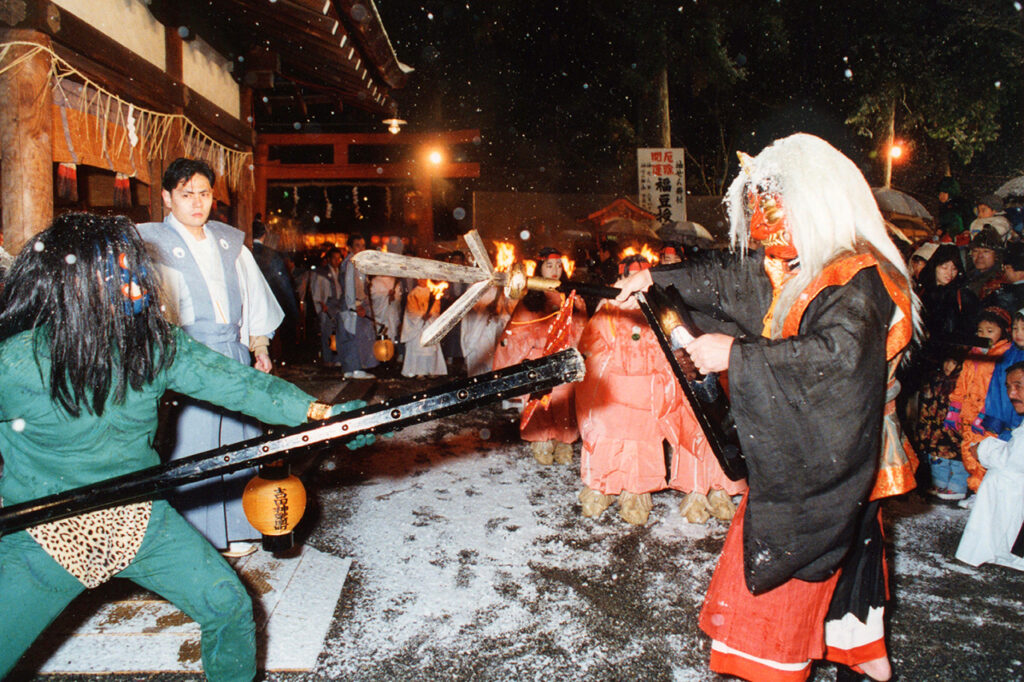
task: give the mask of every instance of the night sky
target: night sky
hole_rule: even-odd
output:
[[[393,92],[409,130],[474,127],[483,132],[484,185],[494,189],[595,192],[628,190],[635,182],[634,149],[646,145],[643,118],[652,111],[651,84],[662,65],[668,69],[672,143],[690,150],[690,186],[694,193],[710,193],[735,171],[726,167],[737,148],[755,153],[774,138],[800,130],[819,134],[850,155],[877,185],[881,165],[872,159],[880,140],[861,135],[847,119],[880,94],[897,101],[897,133],[911,143],[914,163],[896,171],[894,183],[927,195],[948,159],[952,171],[977,177],[981,185],[1011,171],[1021,145],[1016,121],[1023,36],[1020,3],[999,1],[951,2],[777,0],[773,2],[694,1],[622,3],[609,0],[496,0],[442,1],[381,0],[376,4],[400,59],[416,68],[406,88]],[[940,136],[961,140],[973,134],[972,117],[982,121],[983,150],[964,164],[965,154]]]

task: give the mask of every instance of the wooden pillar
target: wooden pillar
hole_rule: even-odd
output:
[[[235,213],[236,227],[246,233],[246,243],[251,249],[252,241],[252,226],[254,214],[253,206],[254,198],[252,175],[246,168],[242,174],[238,187],[234,194]]]
[[[428,256],[426,251],[434,241],[433,210],[432,183],[432,176],[428,173],[423,173],[416,176],[415,183],[415,189],[419,193],[421,206],[418,212],[417,229],[417,246],[425,252],[421,255]]]
[[[165,27],[165,69],[167,74],[175,83],[170,94],[171,98],[169,113],[180,114],[184,112],[186,89],[183,82],[183,45],[181,37],[176,28]],[[176,120],[172,123],[164,149],[164,161],[162,171],[174,160],[184,155],[184,150],[182,136],[183,128],[180,120]]]
[[[162,176],[165,169],[165,165],[162,158],[155,158],[149,161],[149,168],[151,181],[149,187],[149,206],[150,220],[156,222],[161,222],[164,218],[164,206],[161,192],[162,188]]]
[[[253,208],[254,212],[260,212],[265,223],[269,218],[267,207],[267,176],[266,165],[268,162],[268,145],[260,143],[257,139],[257,143],[254,149],[254,193]]]
[[[50,54],[41,52],[6,72],[0,78],[0,147],[3,151],[2,171],[0,175],[0,188],[3,198],[3,230],[5,249],[16,255],[31,237],[48,227],[53,218],[52,113],[52,98],[49,78],[50,68]],[[35,31],[18,29],[1,29],[0,36],[1,41],[31,41],[49,48],[50,40],[43,34]],[[31,47],[11,47],[10,59],[14,60],[29,52]]]

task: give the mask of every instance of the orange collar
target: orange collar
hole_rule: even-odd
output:
[[[913,335],[912,306],[910,294],[905,282],[899,272],[885,261],[869,251],[842,255],[828,264],[817,278],[802,292],[788,312],[782,328],[782,337],[789,337],[797,334],[803,315],[811,301],[826,287],[846,285],[860,270],[871,267],[877,267],[885,288],[900,312],[890,324],[886,341],[886,359],[890,360],[903,350],[910,341]]]

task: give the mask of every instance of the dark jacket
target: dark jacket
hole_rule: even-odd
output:
[[[934,349],[951,344],[970,345],[970,340],[975,337],[976,319],[981,309],[979,300],[971,290],[961,284],[958,279],[946,286],[925,286],[920,293],[922,308],[922,318],[928,335],[927,346]]]
[[[998,307],[1008,312],[1011,316],[1018,311],[1024,308],[1024,281],[1016,283],[1005,283],[994,292],[987,296],[982,300],[981,307],[984,308],[994,306]]]

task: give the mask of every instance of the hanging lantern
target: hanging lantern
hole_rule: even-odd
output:
[[[116,173],[114,178],[113,201],[114,206],[120,208],[130,208],[132,204],[131,199],[131,190],[130,179],[128,175],[121,173]]]
[[[260,468],[259,474],[248,482],[245,488],[242,499],[243,509],[248,520],[263,536],[263,548],[269,551],[281,551],[289,548],[293,545],[292,531],[302,517],[306,506],[306,492],[300,480],[291,474],[288,466],[275,467],[267,466]]]
[[[65,163],[63,162],[58,164],[57,177],[57,196],[61,201],[70,202],[78,202],[77,172],[77,167],[75,163]]]
[[[361,212],[359,194],[359,186],[352,186],[352,198],[353,212],[356,220],[362,220],[364,217]]]
[[[394,356],[395,349],[393,341],[387,338],[375,340],[373,347],[373,353],[375,358],[380,362],[389,362]]]
[[[395,349],[394,344],[390,339],[385,338],[376,340],[373,346],[373,353],[376,359],[380,362],[389,362],[394,356]]]

